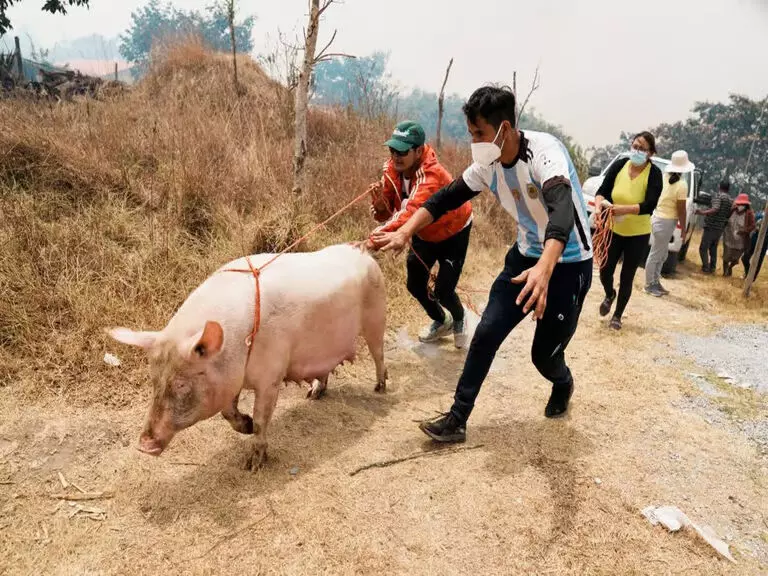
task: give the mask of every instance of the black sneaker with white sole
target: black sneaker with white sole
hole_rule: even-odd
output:
[[[461,443],[466,441],[466,429],[465,425],[461,423],[450,413],[446,413],[430,421],[422,422],[419,426],[422,431],[435,441],[445,443]]]

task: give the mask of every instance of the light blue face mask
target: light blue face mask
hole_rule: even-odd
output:
[[[648,159],[648,155],[644,152],[633,148],[630,151],[630,160],[634,166],[640,166],[646,163]]]

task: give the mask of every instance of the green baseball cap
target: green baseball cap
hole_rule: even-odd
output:
[[[384,145],[403,153],[407,152],[411,149],[424,145],[426,139],[424,130],[420,124],[412,121],[404,121],[397,124],[390,139]]]

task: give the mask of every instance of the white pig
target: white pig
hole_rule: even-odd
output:
[[[149,357],[154,396],[149,415],[139,442],[140,451],[158,456],[177,432],[220,412],[236,431],[254,435],[253,448],[246,465],[254,471],[266,460],[266,430],[277,401],[279,388],[284,381],[317,381],[310,392],[317,398],[325,388],[329,373],[343,362],[355,358],[357,336],[363,335],[375,363],[378,393],[385,391],[387,374],[384,362],[384,340],[386,305],[384,278],[378,265],[368,253],[350,245],[335,245],[313,253],[289,253],[281,256],[260,272],[260,325],[249,356],[246,342],[254,327],[255,280],[252,274],[226,271],[230,269],[249,269],[244,257],[222,267],[192,292],[164,329],[158,332],[114,328],[108,333],[119,342],[144,348]],[[243,388],[254,390],[255,396],[252,418],[238,411],[238,396]],[[271,253],[250,256],[251,263],[257,268],[271,258]]]

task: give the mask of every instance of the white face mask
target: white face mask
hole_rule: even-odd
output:
[[[484,167],[489,167],[500,158],[503,146],[503,140],[501,147],[496,144],[496,140],[500,134],[501,130],[501,126],[500,126],[494,139],[492,142],[480,142],[471,144],[472,161]]]

